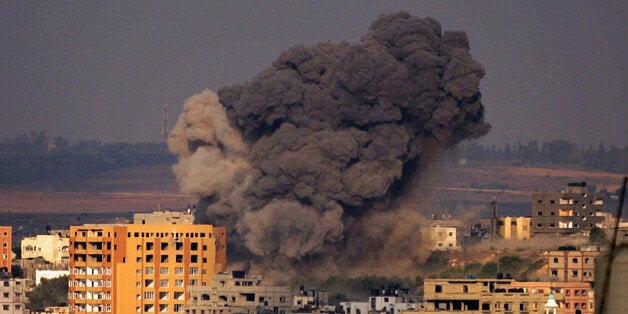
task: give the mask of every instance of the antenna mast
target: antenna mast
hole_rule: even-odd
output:
[[[168,127],[168,106],[166,103],[163,108],[163,130],[162,128],[163,141],[166,142],[168,138],[169,134]]]

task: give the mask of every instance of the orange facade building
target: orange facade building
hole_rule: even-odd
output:
[[[0,273],[5,272],[10,273],[12,270],[11,266],[12,256],[12,226],[0,226]]]
[[[595,297],[594,290],[589,283],[583,282],[513,282],[512,286],[518,288],[524,288],[532,293],[539,292],[551,292],[563,294],[564,298],[565,299],[557,301],[559,306],[559,313],[570,314],[595,314]]]
[[[138,224],[110,225],[98,225],[71,226],[70,231],[70,254],[69,303],[71,313],[137,313],[180,312],[188,299],[187,286],[211,285],[211,275],[226,271],[226,228],[207,225],[177,224],[166,224],[144,225]]]

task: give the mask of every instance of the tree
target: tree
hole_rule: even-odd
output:
[[[606,235],[604,230],[598,227],[594,226],[590,229],[589,240],[589,242],[595,244],[601,245],[606,243]]]
[[[52,306],[62,306],[67,305],[68,299],[67,297],[68,293],[68,276],[62,276],[51,279],[42,279],[41,283],[30,292],[27,292],[27,296],[29,300],[29,304],[26,306],[32,311],[44,311],[45,307]]]

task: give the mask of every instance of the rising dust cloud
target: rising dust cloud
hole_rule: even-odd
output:
[[[422,236],[416,232],[426,205],[404,202],[405,195],[429,187],[418,185],[433,158],[441,149],[453,147],[462,140],[480,137],[489,131],[490,125],[484,122],[479,86],[485,70],[470,56],[468,39],[463,31],[442,32],[440,24],[432,18],[421,19],[402,12],[378,17],[359,43],[319,43],[313,46],[295,46],[282,53],[271,66],[250,80],[239,85],[221,88],[217,93],[207,90],[188,99],[168,141],[169,149],[180,157],[173,169],[183,192],[198,195],[197,222],[225,226],[229,229],[230,262],[251,262],[249,266],[289,273],[304,267],[329,273],[370,270],[386,261],[395,260],[401,265],[406,260],[409,266],[420,260]]]

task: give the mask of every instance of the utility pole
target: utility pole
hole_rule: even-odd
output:
[[[495,196],[491,204],[492,213],[491,211],[491,240],[493,240],[497,239],[497,199]]]
[[[168,106],[166,103],[163,108],[163,126],[162,130],[163,140],[165,143],[168,139],[169,134],[168,125]]]

